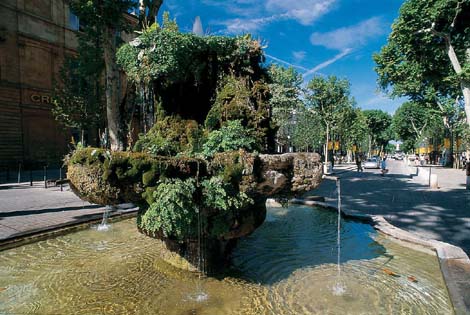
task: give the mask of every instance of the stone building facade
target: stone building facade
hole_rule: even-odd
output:
[[[0,5],[0,166],[16,165],[20,162],[43,163],[47,162],[58,163],[65,152],[71,135],[70,130],[66,130],[55,121],[51,112],[51,97],[54,83],[59,77],[59,70],[64,60],[65,55],[73,53],[77,46],[77,41],[75,33],[78,27],[78,19],[71,13],[67,4],[64,0],[1,0]]]
[[[51,111],[51,98],[54,84],[59,78],[59,72],[66,55],[73,54],[78,45],[76,33],[79,29],[79,22],[77,17],[71,12],[66,0],[0,0],[0,168],[10,166],[17,167],[18,163],[40,165],[45,163],[59,164],[64,154],[68,152],[73,131],[65,128],[55,121]],[[136,17],[126,14],[126,18],[132,23],[137,23]],[[129,34],[122,39],[129,41]]]

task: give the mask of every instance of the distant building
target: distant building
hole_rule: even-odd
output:
[[[33,163],[58,163],[67,151],[73,130],[66,130],[54,120],[51,111],[51,98],[54,82],[59,80],[59,70],[64,61],[66,55],[73,54],[78,45],[76,34],[79,29],[79,20],[70,10],[66,0],[0,0],[0,167],[17,165],[18,162]],[[137,19],[128,15],[130,19]]]

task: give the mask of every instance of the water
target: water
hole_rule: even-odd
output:
[[[96,228],[99,231],[108,231],[110,227],[109,223],[108,225],[108,219],[110,211],[114,208],[111,206],[107,205],[105,208],[105,212],[104,210],[102,221]]]
[[[268,209],[267,220],[257,231],[240,241],[233,255],[233,266],[226,275],[217,278],[205,277],[199,278],[199,274],[177,270],[159,259],[160,243],[137,232],[134,219],[113,223],[107,234],[90,229],[0,252],[0,314],[166,314],[171,315],[194,314],[444,314],[453,314],[436,257],[425,253],[404,248],[377,233],[368,225],[341,219],[341,279],[347,289],[340,295],[335,295],[332,289],[337,281],[337,213],[300,206],[292,206],[286,209]],[[392,270],[398,276],[390,276],[384,270]],[[408,276],[416,277],[417,282],[409,281]]]

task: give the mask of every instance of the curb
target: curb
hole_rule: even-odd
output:
[[[470,259],[461,248],[444,242],[425,238],[413,233],[401,229],[388,222],[383,216],[375,215],[369,215],[343,209],[341,209],[342,215],[346,218],[358,220],[371,224],[377,230],[391,237],[404,242],[419,245],[432,250],[436,253],[447,290],[456,315],[470,314]],[[312,201],[308,201],[298,198],[290,200],[291,203],[309,206],[318,206],[332,210],[338,211],[337,207],[324,202]]]

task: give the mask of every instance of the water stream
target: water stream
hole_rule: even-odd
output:
[[[342,282],[341,275],[341,190],[340,179],[338,178],[336,179],[337,193],[337,209],[338,207],[337,216],[337,241],[336,245],[337,249],[337,279],[335,284],[333,288],[333,293],[336,295],[341,295],[345,293],[346,288]]]
[[[102,222],[95,228],[99,231],[108,231],[110,227],[109,223],[108,225],[108,220],[109,214],[113,209],[113,207],[109,205],[107,205],[104,210],[103,215]]]

